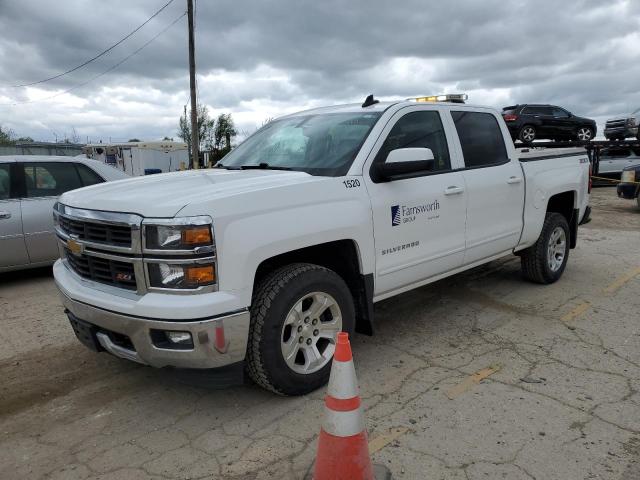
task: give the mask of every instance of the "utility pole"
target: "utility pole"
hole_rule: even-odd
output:
[[[188,34],[189,63],[190,83],[191,115],[191,148],[193,169],[199,169],[199,131],[197,123],[197,112],[196,89],[194,39],[193,0],[187,0]]]

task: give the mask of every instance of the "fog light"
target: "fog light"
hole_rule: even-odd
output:
[[[176,344],[183,345],[188,344],[192,344],[192,338],[190,332],[170,331],[166,331],[165,334],[167,338],[171,343]]]

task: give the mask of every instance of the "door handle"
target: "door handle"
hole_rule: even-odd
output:
[[[464,190],[464,188],[456,186],[449,186],[449,187],[445,189],[444,194],[447,195],[452,195],[461,194]]]
[[[0,211],[0,219],[8,219],[12,216],[10,212],[4,211]]]
[[[522,177],[512,176],[507,180],[508,185],[509,184],[517,184],[522,182]]]

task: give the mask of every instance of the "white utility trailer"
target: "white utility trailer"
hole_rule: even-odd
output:
[[[188,168],[189,156],[187,143],[168,141],[153,141],[151,142],[136,142],[87,144],[83,149],[83,153],[88,157],[115,167],[132,176],[140,176],[149,174],[170,172]]]

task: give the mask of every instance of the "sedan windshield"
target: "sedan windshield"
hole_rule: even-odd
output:
[[[380,116],[380,112],[353,112],[349,113],[315,114],[285,118],[271,122],[259,130],[221,160],[219,166],[232,169],[241,168],[289,169],[303,171],[313,175],[328,176],[340,176],[346,174],[368,134]]]

